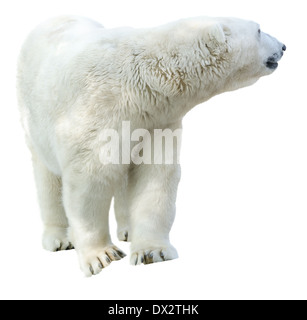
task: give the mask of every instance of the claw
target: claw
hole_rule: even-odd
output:
[[[160,254],[160,255],[163,260],[164,261],[165,261],[165,257],[163,251],[161,249]]]
[[[153,263],[152,259],[153,257],[153,253],[151,252],[147,253],[149,254],[145,254],[145,264],[152,264]]]
[[[60,246],[54,251],[57,252],[61,251],[62,243],[60,243]]]
[[[94,275],[94,271],[92,266],[90,265],[89,269],[92,274],[93,275]]]
[[[116,250],[117,254],[122,258],[126,257],[126,254],[123,252],[119,250]]]
[[[69,244],[69,245],[66,250],[73,250],[74,248],[74,247],[70,241]]]
[[[106,260],[110,263],[111,263],[112,259],[108,253],[109,252],[106,252],[107,258],[106,256]]]
[[[99,258],[97,256],[97,258],[99,262],[98,267],[101,269],[105,268],[104,267],[104,266]]]
[[[128,232],[125,232],[124,237],[125,235],[125,240],[123,240],[127,242],[128,240]]]
[[[118,253],[117,251],[113,250],[112,253],[114,257],[116,260],[120,260],[121,258],[121,257]]]

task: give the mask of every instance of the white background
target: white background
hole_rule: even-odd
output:
[[[307,201],[307,150],[306,55],[307,49],[304,1],[219,1],[207,0],[169,1],[165,0],[135,1],[73,0],[15,1],[11,0],[0,3],[0,70],[1,190],[0,213],[0,299],[307,299]],[[48,253],[41,248],[41,225],[29,153],[25,145],[19,119],[15,94],[15,74],[17,55],[23,40],[33,27],[49,17],[67,13],[83,15],[98,20],[107,27],[128,26],[141,27],[154,26],[181,18],[200,15],[219,16],[233,16],[254,20],[261,24],[262,29],[286,44],[288,49],[277,71],[251,87],[216,97],[191,111],[185,118],[182,155],[182,177],[178,197],[177,218],[170,238],[180,253],[180,259],[166,263],[135,267],[129,266],[129,259],[114,263],[98,276],[87,279],[80,272],[75,252]],[[129,253],[129,244],[118,243],[116,237],[113,217],[111,225],[115,243]]]

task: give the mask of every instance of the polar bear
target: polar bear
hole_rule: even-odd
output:
[[[109,231],[108,215],[111,201],[113,197],[118,229],[118,239],[131,242],[131,263],[137,265],[170,260],[178,257],[176,249],[170,244],[169,235],[175,217],[177,188],[180,178],[180,163],[146,164],[102,163],[100,155],[105,145],[100,138],[101,130],[108,129],[120,132],[123,121],[129,121],[131,130],[146,129],[150,134],[156,129],[180,130],[183,116],[195,106],[218,94],[251,85],[261,77],[272,74],[287,47],[274,38],[261,31],[257,23],[234,18],[215,18],[201,17],[185,19],[152,29],[138,29],[128,28],[106,29],[98,23],[85,18],[73,16],[61,16],[50,20],[40,25],[29,35],[21,50],[18,67],[17,88],[22,121],[28,146],[31,151],[41,213],[44,226],[43,245],[46,250],[55,251],[76,248],[81,268],[86,276],[96,275],[113,261],[122,259],[126,255],[112,243]]]

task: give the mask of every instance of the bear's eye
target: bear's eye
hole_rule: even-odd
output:
[[[261,29],[258,29],[258,33],[260,36],[261,32]]]

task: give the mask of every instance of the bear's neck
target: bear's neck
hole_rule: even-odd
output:
[[[131,111],[136,110],[135,114],[140,111],[148,118],[152,118],[155,122],[161,119],[166,122],[180,119],[189,111],[194,107],[225,91],[225,87],[232,58],[225,48],[220,48],[211,53],[205,42],[200,42],[190,31],[190,37],[188,37],[190,45],[178,40],[176,46],[168,44],[171,40],[169,29],[160,28],[150,31],[150,37],[147,31],[139,31],[138,37],[134,37],[134,42],[121,64],[120,68],[125,70],[124,74],[128,75],[126,82],[126,87],[121,89],[126,91],[126,95],[130,97]],[[178,38],[178,29],[174,28],[173,38]]]

